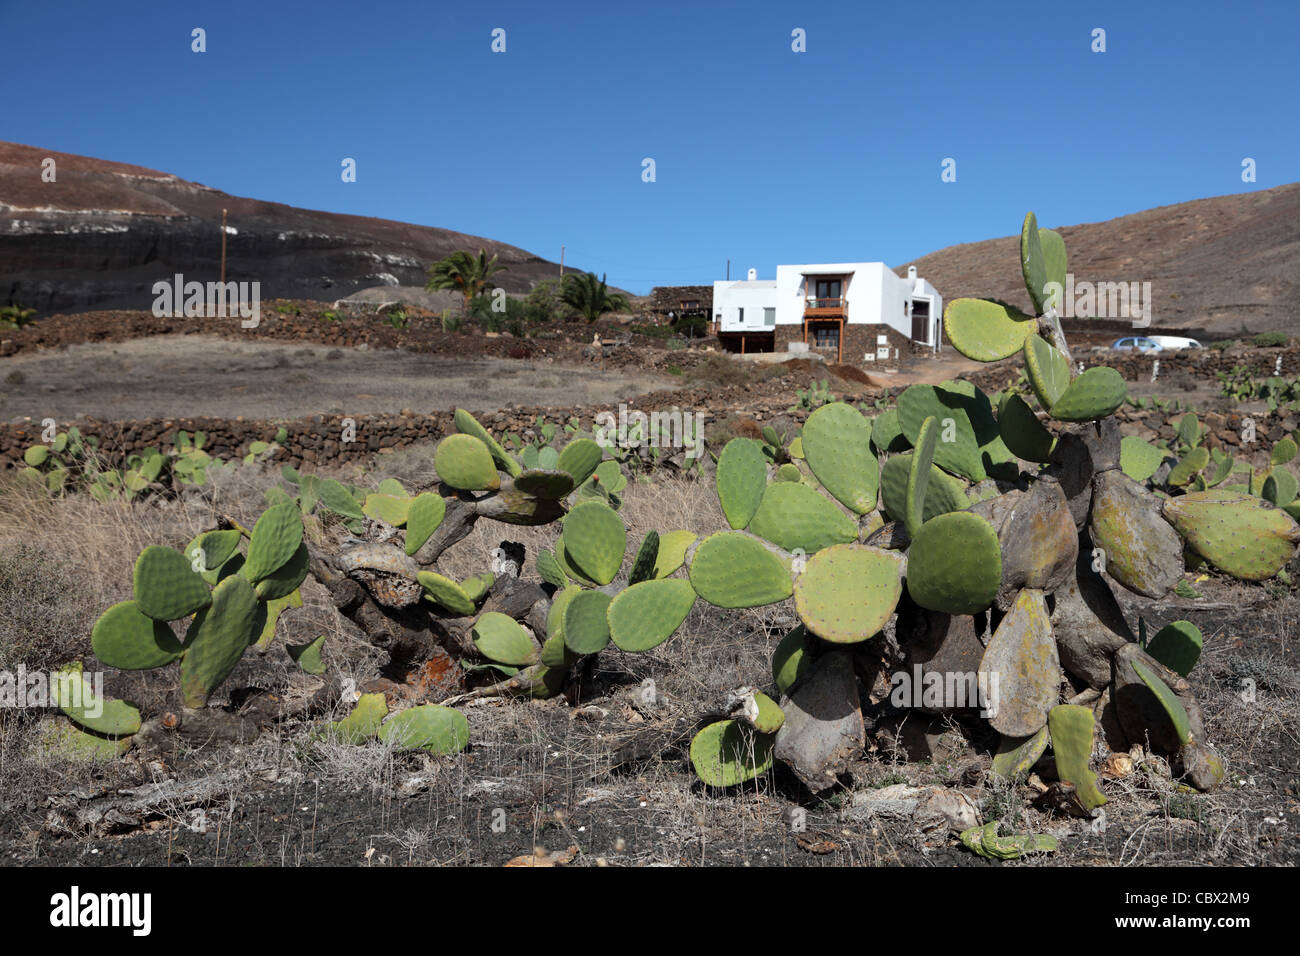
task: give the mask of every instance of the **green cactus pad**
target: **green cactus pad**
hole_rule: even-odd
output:
[[[341,720],[326,725],[319,736],[332,741],[354,745],[358,745],[377,734],[388,711],[386,700],[382,693],[361,694],[349,715]]]
[[[968,399],[959,393],[935,385],[912,385],[899,395],[897,405],[900,423],[909,442],[915,447],[925,418],[934,417],[940,427],[933,462],[948,471],[973,481],[980,481],[987,477],[974,427],[966,407]]]
[[[943,317],[945,333],[955,349],[968,358],[982,362],[998,361],[1015,354],[1023,348],[1026,337],[1035,331],[1036,325],[1034,318],[999,303],[973,298],[959,298],[949,302],[945,308]]]
[[[825,404],[811,414],[804,425],[801,436],[803,451],[808,467],[830,494],[851,511],[859,515],[868,513],[876,508],[879,483],[878,461],[871,448],[872,422],[851,405],[840,402]]]
[[[436,447],[434,465],[439,479],[451,487],[461,490],[494,490],[500,487],[500,478],[492,455],[487,446],[478,438],[465,434],[453,434],[443,438]]]
[[[133,591],[138,610],[156,621],[169,621],[184,618],[207,606],[212,601],[212,594],[200,575],[193,571],[190,560],[174,549],[160,546],[148,546],[140,555],[134,567],[133,578]]]
[[[767,482],[767,461],[758,442],[745,438],[733,438],[725,446],[717,464],[716,477],[716,489],[723,512],[731,528],[741,530],[749,524],[760,504]]]
[[[453,580],[435,572],[419,571],[416,578],[426,592],[425,597],[454,614],[462,616],[474,613],[474,602],[461,586]]]
[[[1049,283],[1055,283],[1063,289],[1066,280],[1067,266],[1067,256],[1063,238],[1053,230],[1039,228],[1034,213],[1029,212],[1022,226],[1020,253],[1023,279],[1035,307],[1040,314],[1045,313],[1050,297],[1046,288]]]
[[[747,722],[757,731],[761,734],[774,734],[778,732],[785,722],[785,715],[782,709],[768,696],[762,692],[754,691],[751,698],[752,706],[747,703],[744,715]]]
[[[572,476],[566,471],[558,469],[554,470],[532,469],[521,472],[514,480],[515,488],[527,494],[546,499],[557,500],[566,497],[576,487]]]
[[[865,640],[879,632],[896,608],[902,589],[902,560],[898,554],[872,547],[853,544],[842,544],[827,548],[810,557],[794,588],[796,610],[807,629],[824,640],[836,643],[853,643]]]
[[[216,573],[236,552],[242,537],[240,531],[232,529],[205,532],[198,535],[185,547],[183,554],[189,559],[192,570],[196,570],[207,584],[215,584],[217,580]]]
[[[562,533],[555,541],[554,550],[558,566],[567,578],[594,586],[595,582],[590,580],[582,570],[576,567],[568,555]]]
[[[1024,356],[1029,382],[1042,408],[1050,414],[1053,407],[1070,385],[1070,368],[1066,357],[1040,336],[1035,334],[1028,337],[1025,343]]]
[[[634,585],[654,578],[654,568],[659,552],[659,534],[652,529],[647,534],[639,548],[633,561],[628,580],[629,585]]]
[[[787,695],[792,687],[811,667],[812,661],[807,649],[808,632],[803,624],[798,624],[781,641],[773,653],[772,664],[773,682],[780,695]]]
[[[284,598],[298,589],[305,579],[309,571],[310,555],[306,542],[302,542],[290,558],[269,574],[256,581],[255,589],[259,598],[264,601],[271,601]],[[244,573],[242,567],[240,573]]]
[[[563,629],[564,617],[569,603],[577,594],[582,593],[582,589],[575,585],[570,585],[557,592],[552,599],[547,618],[547,631],[548,639],[553,639],[557,637],[563,640],[564,633]]]
[[[48,446],[44,445],[35,445],[26,449],[23,456],[26,464],[34,468],[39,468],[48,458],[50,454],[50,450]]]
[[[108,666],[124,670],[150,669],[163,666],[177,659],[181,652],[181,645],[168,625],[142,614],[133,600],[114,604],[98,618],[92,630],[92,648],[97,658]]]
[[[1264,481],[1261,492],[1263,498],[1278,507],[1288,505],[1295,500],[1300,489],[1300,484],[1291,472],[1275,468]]]
[[[735,720],[723,720],[707,726],[694,737],[690,746],[690,760],[699,779],[708,786],[729,787],[748,781],[767,772],[772,767],[774,736],[756,732],[743,722]]]
[[[754,607],[775,603],[791,596],[793,589],[790,573],[781,559],[762,545],[757,539],[740,532],[719,532],[708,537],[697,547],[689,568],[689,579],[697,594],[707,602],[716,606],[730,608]]]
[[[583,590],[570,598],[564,611],[563,624],[564,641],[571,650],[578,654],[592,654],[601,650],[609,643],[611,636],[607,613],[612,601],[609,595],[599,591]]]
[[[1028,773],[1045,752],[1048,742],[1048,728],[1045,724],[1038,732],[1028,737],[1002,737],[992,761],[992,772],[1009,780],[1014,780]]]
[[[897,409],[892,407],[884,411],[872,421],[871,443],[877,454],[895,453],[905,451],[912,446],[903,432]]]
[[[303,672],[314,675],[323,675],[327,669],[326,663],[322,657],[322,651],[326,638],[326,634],[322,634],[305,644],[297,645],[287,645],[286,650],[291,659],[295,661]]]
[[[462,589],[471,600],[476,603],[492,588],[496,580],[494,572],[484,572],[477,575],[470,576],[461,582]]]
[[[929,479],[926,484],[924,503],[922,511],[923,522],[942,514],[968,509],[971,503],[961,481],[931,464]],[[913,453],[892,456],[886,460],[881,472],[881,501],[883,510],[893,521],[906,521],[907,487],[910,477]]]
[[[1170,719],[1178,739],[1184,745],[1190,744],[1192,737],[1189,717],[1183,704],[1164,681],[1140,661],[1135,659],[1128,661],[1134,672],[1154,695]]]
[[[519,463],[504,450],[501,446],[479,422],[468,412],[462,409],[456,409],[454,413],[454,424],[458,432],[476,438],[484,444],[498,467],[513,477],[518,475],[521,470]]]
[[[1173,487],[1184,487],[1190,484],[1197,475],[1208,466],[1210,459],[1210,454],[1208,449],[1202,446],[1194,448],[1170,470],[1166,483]]]
[[[676,530],[659,536],[659,546],[653,573],[654,578],[664,578],[680,569],[685,562],[686,552],[697,539],[697,534],[686,530]]]
[[[554,466],[555,469],[568,473],[573,479],[575,487],[582,485],[597,469],[603,457],[603,450],[594,439],[581,438],[568,443],[560,454]]]
[[[366,496],[362,510],[366,517],[382,521],[394,527],[402,527],[407,522],[412,501],[410,497],[399,497],[392,495],[380,493],[373,493]]]
[[[337,479],[327,479],[319,483],[318,491],[320,503],[330,510],[346,517],[360,519],[364,517],[362,506],[350,492]]]
[[[303,602],[300,590],[296,590],[282,597],[268,600],[264,603],[265,619],[254,645],[256,649],[263,650],[271,644],[276,634],[276,629],[279,617],[284,610],[295,607],[303,607]]]
[[[1059,698],[1060,664],[1044,594],[1036,589],[1024,588],[989,640],[978,669],[982,689],[986,688],[995,705],[989,708],[989,723],[1002,734],[1013,737],[1026,737],[1037,733],[1047,722],[1049,710]]]
[[[1058,776],[1061,780],[1073,784],[1080,803],[1089,811],[1106,803],[1107,799],[1100,791],[1096,776],[1089,767],[1094,741],[1094,719],[1092,710],[1086,706],[1064,704],[1053,707],[1049,715],[1049,725]]]
[[[1006,860],[1015,859],[1031,853],[1053,852],[1059,849],[1059,842],[1056,836],[1048,834],[1018,834],[998,836],[1000,821],[994,820],[984,825],[963,831],[959,835],[961,842],[979,856],[987,859]]]
[[[563,519],[564,549],[567,560],[585,577],[600,585],[609,584],[619,572],[627,544],[627,533],[622,519],[612,508],[600,501],[588,501],[575,506]]]
[[[1184,677],[1188,676],[1199,659],[1204,641],[1200,629],[1190,622],[1185,620],[1170,622],[1152,637],[1145,648],[1148,654],[1160,663]]]
[[[542,647],[539,659],[539,664],[551,671],[561,669],[565,671],[579,660],[581,656],[571,651],[564,642],[562,634],[558,634],[547,639]]]
[[[802,484],[774,481],[765,489],[761,502],[750,523],[749,531],[787,551],[801,549],[806,553],[813,553],[833,544],[852,542],[857,538],[857,522],[846,515],[818,492]]]
[[[1296,458],[1298,447],[1294,437],[1284,437],[1273,446],[1270,455],[1270,463],[1275,466],[1287,464]]]
[[[58,707],[70,718],[83,727],[98,734],[114,737],[130,736],[141,728],[141,716],[136,708],[121,700],[107,700],[96,697],[90,684],[83,676],[81,664],[77,663],[56,673],[53,677],[51,688],[54,706]]]
[[[1048,462],[1057,440],[1038,419],[1030,407],[1018,394],[1008,392],[1001,400],[997,415],[1000,434],[1008,449],[1020,458],[1027,461],[1043,463]]]
[[[379,730],[379,738],[386,743],[401,749],[420,749],[436,755],[452,754],[462,751],[469,742],[469,725],[463,714],[449,707],[432,704],[426,704],[400,712],[382,724]]]
[[[1071,382],[1051,407],[1050,415],[1057,420],[1072,422],[1091,421],[1109,416],[1122,405],[1127,397],[1127,386],[1119,372],[1107,366],[1098,366],[1086,370]]]
[[[296,506],[289,501],[267,509],[259,518],[253,529],[248,548],[246,561],[241,571],[249,580],[255,583],[276,571],[293,557],[300,547],[303,537],[303,526],[301,516]]]
[[[650,580],[635,584],[619,593],[608,606],[607,615],[609,634],[614,644],[622,650],[630,652],[640,652],[652,649],[667,640],[677,629],[685,619],[696,599],[696,594],[689,581],[682,579]]]
[[[1124,436],[1121,440],[1121,468],[1126,475],[1138,482],[1144,482],[1151,478],[1159,468],[1167,454],[1164,450],[1156,447],[1136,436]]]
[[[778,467],[773,477],[773,481],[790,482],[798,482],[802,480],[803,474],[796,465],[789,463],[784,463]]]
[[[1163,504],[1163,515],[1198,554],[1226,573],[1243,580],[1264,580],[1273,576],[1287,564],[1295,554],[1296,543],[1300,538],[1300,526],[1286,513],[1260,498],[1220,489],[1212,489],[1168,499]]]
[[[565,588],[569,583],[569,579],[562,569],[558,560],[553,552],[544,550],[537,553],[535,560],[535,566],[542,580],[558,588]]]
[[[243,576],[235,575],[224,580],[213,589],[211,605],[201,611],[195,618],[186,637],[181,664],[181,686],[185,707],[202,708],[211,694],[232,671],[261,629],[260,615],[265,615],[265,607],[259,603],[252,585]]]
[[[40,741],[45,752],[67,760],[96,762],[115,759],[126,753],[134,743],[134,737],[108,738],[89,733],[66,721],[50,721],[42,730]]]
[[[439,527],[446,513],[446,501],[439,495],[425,492],[421,494],[411,501],[406,519],[405,554],[415,555]]]
[[[976,614],[988,608],[997,595],[1002,573],[1002,565],[997,533],[987,520],[971,512],[963,511],[939,515],[926,521],[913,538],[908,552],[907,583],[909,593],[915,602],[925,608],[952,614]]]
[[[527,666],[537,662],[539,653],[533,642],[521,625],[508,615],[498,612],[486,612],[480,616],[471,629],[471,636],[478,651],[487,659],[499,663],[518,667]]]
[[[931,416],[925,419],[918,434],[909,469],[906,494],[905,525],[910,536],[915,534],[924,522],[923,512],[933,459],[939,435],[938,420]]]

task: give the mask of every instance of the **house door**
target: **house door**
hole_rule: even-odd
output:
[[[916,299],[913,303],[911,339],[916,341],[929,343],[930,334],[930,301],[926,299]]]

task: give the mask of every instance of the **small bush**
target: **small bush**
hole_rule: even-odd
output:
[[[1207,348],[1222,351],[1232,347],[1238,344],[1236,339],[1226,339],[1208,343]]]
[[[1288,335],[1282,332],[1266,332],[1256,335],[1252,340],[1252,345],[1257,348],[1283,347],[1289,344],[1290,339]]]

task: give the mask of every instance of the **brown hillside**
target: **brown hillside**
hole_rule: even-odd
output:
[[[1280,187],[1165,206],[1102,222],[1065,226],[1039,220],[1041,225],[1058,229],[1065,239],[1075,282],[1152,282],[1152,326],[1183,327],[1223,336],[1270,330],[1300,332],[1300,183]],[[963,296],[996,298],[1026,310],[1030,305],[1018,269],[1018,235],[948,247],[899,267],[901,276],[911,264],[940,290],[946,301]]]
[[[221,208],[228,209],[228,279],[262,281],[262,296],[332,300],[361,289],[382,285],[423,286],[427,265],[455,250],[484,248],[509,268],[496,279],[509,292],[527,291],[539,278],[558,276],[558,265],[503,242],[432,227],[311,210],[235,196],[161,172],[129,165],[0,141],[0,304],[17,302],[45,313],[110,308],[147,308],[152,301],[151,284],[180,271],[187,279],[214,280],[220,275]],[[41,161],[51,156],[58,166],[56,183],[42,182]]]

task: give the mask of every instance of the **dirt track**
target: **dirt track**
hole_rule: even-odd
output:
[[[394,413],[406,408],[422,411],[459,406],[475,411],[500,409],[509,403],[545,406],[601,405],[678,383],[669,378],[626,369],[612,375],[606,370],[552,365],[548,360],[511,360],[477,357],[459,358],[390,350],[365,351],[263,342],[247,343],[206,336],[157,336],[120,343],[75,345],[59,351],[41,351],[7,358],[0,382],[0,422],[24,417],[75,420],[89,415],[120,420],[195,416],[276,419],[331,413],[361,414]]]

